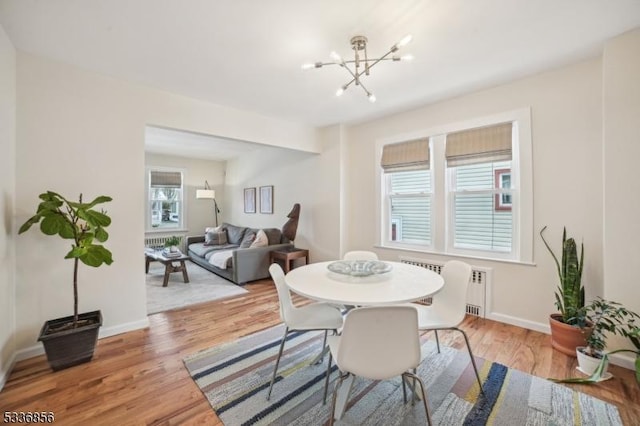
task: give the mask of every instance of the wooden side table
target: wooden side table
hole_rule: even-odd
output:
[[[309,260],[309,250],[305,249],[295,248],[290,249],[276,250],[270,252],[270,260],[272,264],[278,260],[282,260],[284,264],[284,271],[286,275],[291,269],[291,264],[295,259],[304,258],[305,260],[305,264],[308,264]]]

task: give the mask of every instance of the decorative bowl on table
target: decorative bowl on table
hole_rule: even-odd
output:
[[[327,267],[331,272],[333,272],[344,275],[357,276],[368,276],[376,274],[382,274],[391,271],[392,267],[391,265],[381,261],[374,261],[358,260],[350,261],[343,260],[330,263]]]

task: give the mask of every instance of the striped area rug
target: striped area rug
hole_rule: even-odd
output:
[[[328,421],[330,409],[330,393],[327,405],[323,405],[322,398],[327,357],[322,365],[308,365],[319,352],[322,345],[322,332],[290,333],[270,401],[265,399],[284,327],[278,326],[246,337],[239,340],[194,354],[184,359],[185,366],[225,425],[323,425]],[[481,397],[467,352],[444,347],[438,355],[434,342],[426,340],[423,345],[423,360],[417,373],[425,382],[433,420],[436,425],[622,425],[617,407],[564,386],[476,357],[486,396]],[[423,404],[404,404],[400,379],[376,382],[358,378],[354,383],[347,412],[338,424],[389,425],[415,425],[426,424]],[[338,373],[334,367],[330,389],[331,393]]]

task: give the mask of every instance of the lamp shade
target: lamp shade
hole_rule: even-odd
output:
[[[199,199],[215,199],[215,192],[214,190],[206,189],[198,189],[196,192],[196,198]]]

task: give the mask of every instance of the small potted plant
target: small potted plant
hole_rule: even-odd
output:
[[[576,348],[577,357],[580,371],[590,376],[561,379],[551,379],[552,381],[566,383],[579,383],[586,384],[598,382],[612,376],[607,373],[609,356],[616,353],[625,352],[636,354],[635,367],[636,380],[640,385],[640,328],[636,322],[640,317],[637,313],[627,309],[619,303],[598,298],[590,303],[584,308],[586,317],[593,323],[593,330],[587,341],[587,346]],[[619,349],[609,352],[604,352],[606,345],[607,333],[621,335],[629,338],[636,349]]]
[[[562,253],[560,261],[544,237],[545,225],[540,232],[541,238],[556,264],[559,282],[555,296],[555,304],[560,313],[550,314],[551,343],[553,348],[569,356],[575,357],[575,348],[586,344],[585,339],[588,335],[589,325],[584,314],[585,299],[584,288],[581,281],[584,262],[584,245],[581,243],[580,254],[578,258],[577,247],[574,238],[567,238],[566,228],[564,228],[562,238]]]
[[[78,267],[80,262],[93,267],[98,267],[104,264],[110,265],[113,261],[111,252],[101,244],[107,240],[109,236],[105,228],[111,224],[111,219],[104,210],[98,211],[93,208],[98,205],[113,200],[107,196],[99,196],[89,203],[83,203],[81,193],[78,202],[70,201],[55,192],[48,191],[39,195],[40,201],[36,213],[19,228],[20,235],[39,222],[41,231],[47,235],[57,235],[66,240],[71,240],[71,249],[64,258],[74,260],[73,285],[74,311],[72,316],[50,320],[43,325],[38,340],[42,341],[49,364],[54,371],[70,367],[91,360],[96,346],[99,327],[103,324],[100,310],[78,314]]]
[[[585,374],[592,375],[604,357],[604,350],[606,347],[606,341],[609,334],[629,337],[629,328],[635,326],[635,322],[640,316],[634,312],[627,309],[621,303],[606,300],[601,298],[597,298],[586,305],[584,309],[586,318],[592,323],[592,330],[586,341],[586,346],[576,348],[576,352],[578,360],[579,368]],[[601,373],[606,374],[607,363],[605,361]]]
[[[171,236],[166,239],[165,244],[165,248],[169,248],[169,252],[174,253],[179,251],[178,246],[181,242],[181,238],[178,236]]]

